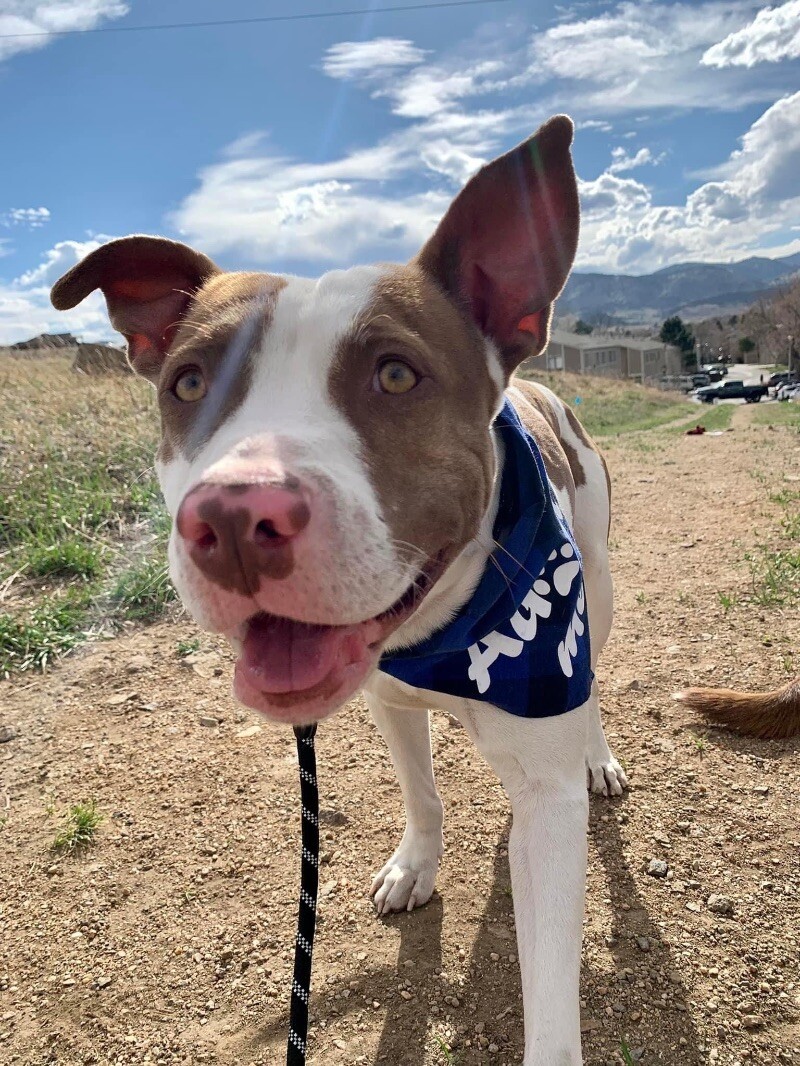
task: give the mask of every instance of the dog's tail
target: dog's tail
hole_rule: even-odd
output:
[[[769,692],[760,692],[749,694],[726,689],[692,688],[675,694],[675,698],[710,720],[741,734],[763,738],[774,739],[788,738],[800,734],[800,677],[779,689]]]

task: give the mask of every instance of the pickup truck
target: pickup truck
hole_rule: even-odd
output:
[[[758,403],[768,392],[768,386],[759,384],[747,385],[739,380],[725,380],[724,382],[700,388],[696,390],[695,394],[702,402],[710,404],[717,400],[730,399],[744,399],[748,403]]]

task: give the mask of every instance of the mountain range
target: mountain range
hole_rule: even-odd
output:
[[[800,275],[800,252],[780,258],[753,257],[734,263],[679,263],[643,276],[573,272],[556,306],[556,316],[572,315],[597,324],[657,322],[677,313],[686,320],[697,320],[715,315],[738,313],[772,291]]]

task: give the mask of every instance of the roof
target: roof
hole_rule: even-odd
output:
[[[579,334],[565,330],[556,328],[551,330],[550,341],[579,349],[588,350],[614,348],[625,348],[641,351],[670,348],[657,338],[640,338],[625,336],[612,336],[595,333],[589,334]]]
[[[620,339],[596,334],[580,334],[556,328],[551,330],[550,341],[580,349],[597,349],[620,346]]]
[[[659,338],[645,338],[623,337],[619,339],[619,343],[628,348],[644,351],[655,349],[661,349],[672,347],[663,343]]]

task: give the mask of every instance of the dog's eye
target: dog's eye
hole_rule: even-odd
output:
[[[379,390],[385,393],[397,395],[408,392],[418,384],[419,378],[413,369],[403,361],[391,359],[384,362],[378,369],[376,377]]]
[[[189,403],[198,401],[205,396],[207,389],[206,382],[200,370],[192,368],[182,372],[175,382],[173,389],[175,396],[183,402]]]

